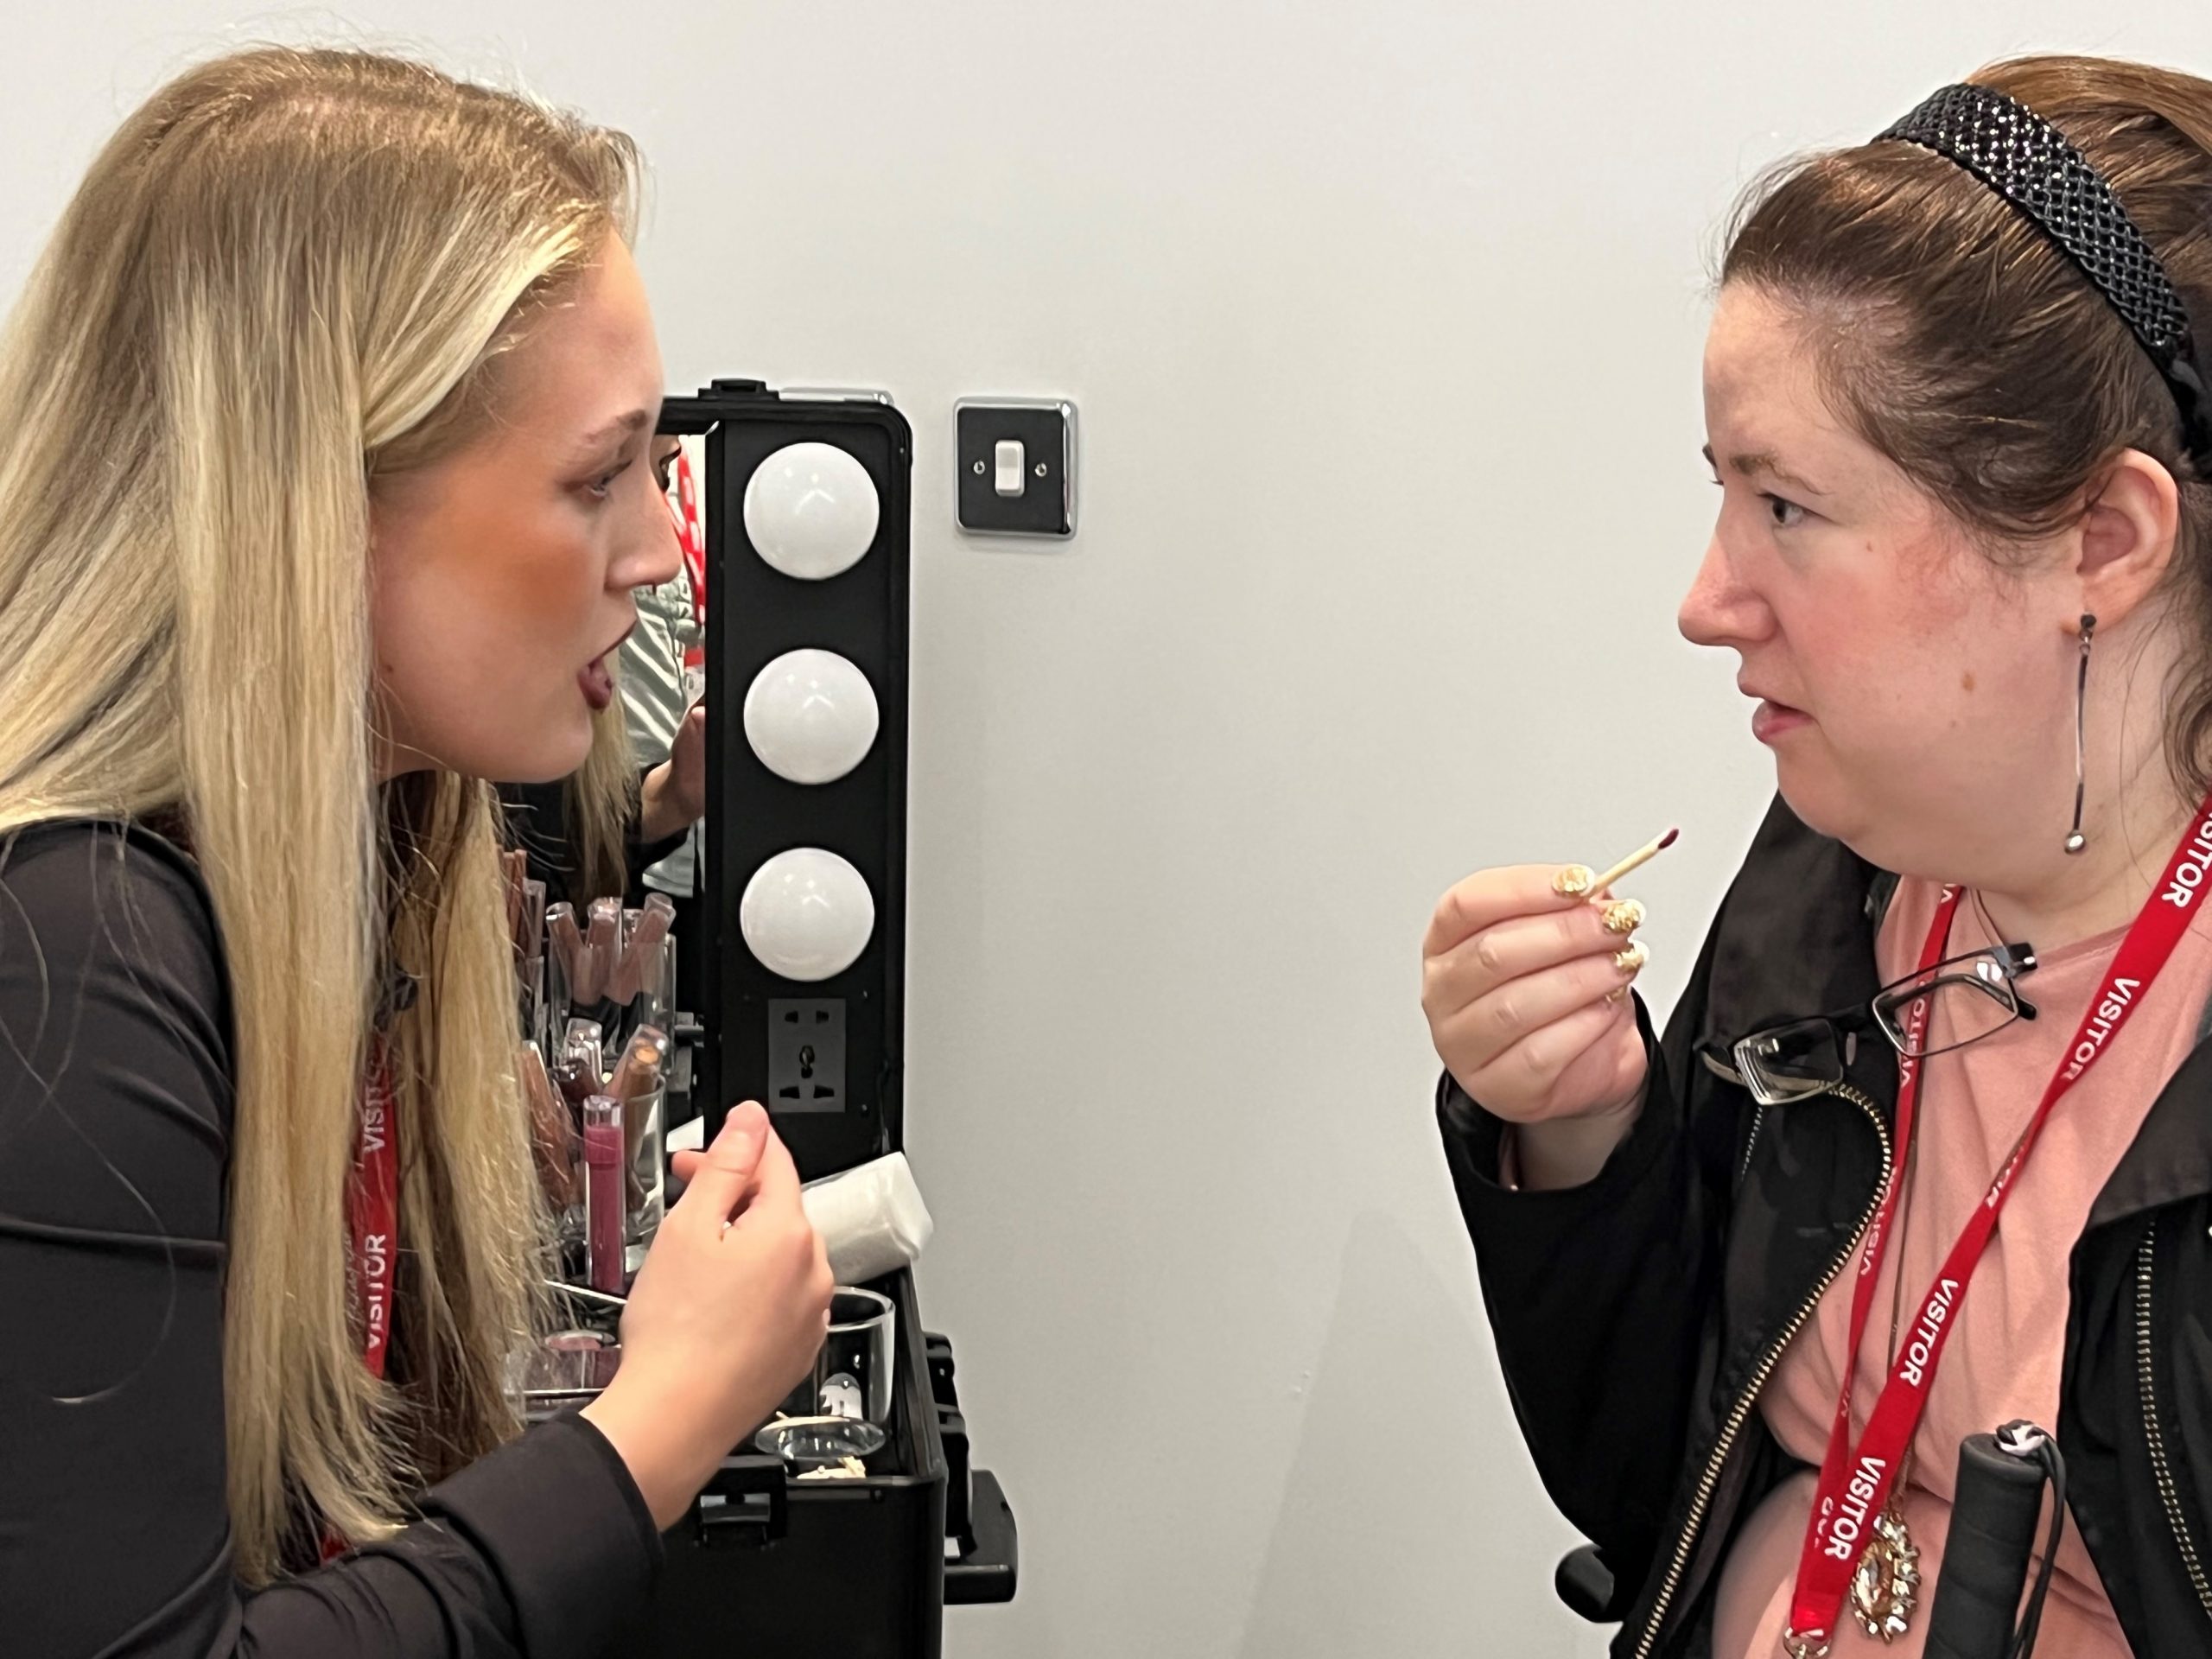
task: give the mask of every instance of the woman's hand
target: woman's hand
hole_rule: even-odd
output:
[[[683,831],[699,820],[706,810],[705,705],[699,702],[687,710],[675,734],[669,760],[647,772],[640,790],[640,839],[648,842],[659,841]]]
[[[1566,1185],[1590,1178],[1632,1125],[1646,1081],[1646,1052],[1628,991],[1648,957],[1632,936],[1644,918],[1641,905],[1605,896],[1564,897],[1554,889],[1560,866],[1522,866],[1483,871],[1457,884],[1440,900],[1425,939],[1422,1002],[1438,1054],[1467,1094],[1490,1113],[1522,1128],[1516,1141],[1526,1185]]]
[[[770,1416],[810,1367],[825,1336],[834,1282],[821,1242],[804,1214],[797,1172],[760,1105],[749,1102],[733,1109],[715,1141],[702,1153],[677,1153],[677,1173],[689,1183],[683,1196],[667,1213],[632,1288],[621,1323],[622,1361],[613,1383],[582,1412],[614,1444],[664,1530],[681,1516],[728,1453]]]

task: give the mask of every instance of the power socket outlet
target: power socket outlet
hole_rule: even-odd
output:
[[[846,1109],[846,1004],[843,999],[769,1001],[768,1063],[769,1104],[773,1111],[837,1113]]]

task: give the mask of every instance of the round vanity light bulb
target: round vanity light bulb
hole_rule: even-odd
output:
[[[754,679],[744,702],[743,723],[749,743],[764,765],[781,778],[802,785],[823,785],[848,775],[869,753],[879,730],[880,713],[874,692],[864,673],[847,658],[828,650],[808,648],[789,652],[769,663]]]
[[[746,485],[742,512],[747,537],[769,565],[794,578],[819,581],[839,575],[859,562],[873,544],[879,522],[880,505],[875,486],[863,466],[850,452],[834,444],[810,441],[785,446],[764,460]]]
[[[772,856],[753,876],[741,896],[739,917],[742,935],[755,957],[773,972],[793,981],[810,982],[829,979],[851,967],[872,938],[875,917],[874,904],[865,878],[848,860],[821,848],[798,848]]]

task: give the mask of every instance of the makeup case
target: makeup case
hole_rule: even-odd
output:
[[[912,432],[883,394],[775,392],[757,381],[722,380],[664,405],[660,429],[684,439],[702,500],[709,807],[698,920],[705,932],[703,983],[683,987],[670,1078],[669,1122],[698,1111],[711,1141],[731,1101],[763,1101],[806,1180],[900,1150]],[[858,1478],[798,1479],[776,1456],[736,1447],[687,1518],[665,1535],[667,1560],[653,1622],[619,1650],[637,1659],[741,1651],[750,1659],[938,1659],[945,1605],[1010,1601],[1018,1567],[1015,1521],[997,1478],[971,1465],[950,1343],[924,1329],[912,1270],[870,1284],[895,1305],[892,1402],[886,1443]],[[835,779],[800,783],[771,767],[747,734],[747,697],[763,671],[793,651],[831,652],[864,676],[876,706],[876,731],[863,756]],[[795,851],[830,855],[795,868],[774,861]],[[747,939],[747,917],[756,942],[797,978],[771,969]],[[861,912],[837,912],[865,890]]]

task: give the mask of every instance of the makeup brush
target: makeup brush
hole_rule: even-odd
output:
[[[1593,875],[1586,866],[1576,865],[1563,868],[1554,880],[1554,890],[1564,897],[1579,897],[1605,892],[1671,846],[1679,836],[1679,829],[1671,829],[1600,874]]]

